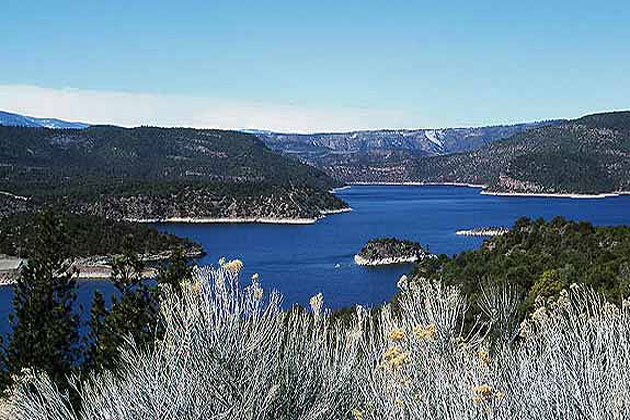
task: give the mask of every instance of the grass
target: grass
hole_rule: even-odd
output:
[[[100,420],[171,419],[353,419],[357,420],[396,419],[625,419],[630,409],[630,303],[614,306],[589,289],[573,286],[554,302],[538,302],[536,311],[521,324],[515,321],[516,296],[509,288],[484,290],[483,312],[472,327],[465,321],[469,300],[457,289],[428,281],[402,291],[399,301],[400,313],[385,305],[375,316],[359,306],[348,324],[332,322],[320,295],[311,299],[311,311],[281,311],[279,293],[263,293],[257,279],[245,286],[239,285],[239,265],[199,268],[181,296],[167,293],[162,305],[165,332],[151,353],[129,342],[123,352],[119,372],[93,375],[85,382],[75,384],[82,401],[77,413],[69,408],[67,396],[59,392],[45,375],[35,374],[22,378],[8,401],[13,420],[95,419]]]

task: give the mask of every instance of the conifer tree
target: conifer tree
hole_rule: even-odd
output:
[[[179,247],[170,256],[168,264],[163,264],[159,269],[157,277],[158,285],[164,284],[170,286],[175,293],[181,294],[182,283],[192,280],[192,268],[188,263],[183,248]]]
[[[83,371],[88,372],[99,369],[105,365],[105,361],[103,357],[108,354],[114,353],[113,349],[104,348],[108,345],[115,344],[110,341],[102,339],[104,335],[105,322],[108,312],[103,295],[99,291],[95,291],[90,313],[90,319],[89,323],[90,331],[86,338],[88,351]]]
[[[111,280],[119,292],[119,296],[113,296],[111,308],[107,311],[101,295],[95,296],[91,314],[92,343],[89,361],[91,367],[97,369],[115,369],[118,352],[128,338],[132,338],[137,345],[144,346],[149,345],[153,342],[158,324],[159,308],[159,299],[156,285],[143,278],[145,266],[133,248],[133,242],[131,237],[126,237],[123,242],[123,254],[115,258],[112,267]]]
[[[38,233],[32,254],[17,280],[14,290],[13,313],[9,315],[12,328],[7,351],[8,370],[13,374],[18,374],[25,368],[46,372],[58,385],[65,386],[67,375],[75,369],[80,353],[79,330],[80,320],[73,308],[76,298],[76,275],[71,266],[71,262],[66,252],[68,241],[64,231],[64,223],[50,210],[46,210],[39,218]]]

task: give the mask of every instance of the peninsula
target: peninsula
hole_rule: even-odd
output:
[[[61,214],[54,216],[62,221],[65,229],[65,251],[72,261],[72,267],[79,271],[79,279],[105,279],[110,277],[113,260],[124,252],[124,242],[127,237],[133,250],[138,254],[138,258],[146,264],[145,277],[153,277],[156,272],[155,267],[172,256],[175,251],[181,250],[187,259],[196,259],[205,255],[205,251],[201,245],[191,240],[160,232],[152,226],[129,222],[109,220],[101,217],[66,214]],[[37,241],[38,229],[38,217],[27,213],[10,215],[0,218],[0,285],[13,284],[21,270],[32,256],[33,244]]]
[[[347,210],[349,206],[329,191],[344,184],[316,168],[272,151],[254,135],[234,131],[182,128],[92,126],[85,128],[62,129],[0,126],[0,177],[3,181],[0,190],[0,217],[20,213],[36,214],[46,207],[53,207],[59,212],[102,217],[115,221],[128,220],[193,222],[198,220],[241,221],[281,223],[311,223],[324,215]]]

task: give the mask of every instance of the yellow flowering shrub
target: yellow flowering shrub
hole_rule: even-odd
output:
[[[392,339],[394,341],[400,341],[404,339],[405,335],[404,330],[402,329],[397,329],[390,332],[390,339]]]
[[[416,326],[413,331],[416,336],[418,340],[425,340],[430,339],[434,337],[436,332],[436,328],[434,324],[429,324],[428,326],[424,327],[420,325]]]
[[[485,350],[480,350],[478,354],[479,360],[479,361],[482,365],[486,365],[486,366],[490,364],[491,360],[489,352]]]
[[[401,367],[404,363],[409,355],[409,354],[402,351],[399,346],[395,346],[388,349],[383,355],[383,359],[385,366],[389,367],[393,369],[397,369]]]
[[[243,263],[240,259],[235,259],[223,264],[222,267],[227,270],[229,271],[236,272],[234,273],[240,272],[243,267]]]

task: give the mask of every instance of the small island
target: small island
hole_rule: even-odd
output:
[[[426,257],[429,255],[419,243],[406,240],[401,240],[394,238],[380,238],[369,241],[354,258],[356,265],[371,266],[398,264],[404,264],[413,263]]]

